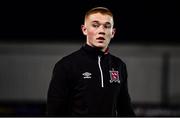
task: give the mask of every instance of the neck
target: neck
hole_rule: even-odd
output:
[[[101,51],[105,54],[108,54],[109,52],[109,47],[101,48],[96,47],[91,45],[87,43],[85,43],[91,47],[96,48]]]

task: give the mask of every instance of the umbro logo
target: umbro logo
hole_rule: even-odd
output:
[[[89,72],[86,72],[82,74],[84,79],[88,79],[92,77],[90,76],[93,75]]]

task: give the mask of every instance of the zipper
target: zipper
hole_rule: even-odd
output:
[[[101,56],[98,56],[98,64],[101,76],[101,86],[103,89],[104,85],[103,78],[103,74],[101,66],[100,62],[101,64]]]

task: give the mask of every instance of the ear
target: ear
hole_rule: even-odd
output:
[[[111,38],[113,38],[115,34],[116,30],[114,27],[112,30],[112,34]]]
[[[81,25],[81,29],[84,35],[87,35],[87,29],[85,25]]]

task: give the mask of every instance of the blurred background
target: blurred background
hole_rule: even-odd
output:
[[[66,55],[69,54],[78,49],[85,43],[85,38],[81,32],[81,24],[83,24],[85,12],[91,8],[97,6],[104,6],[109,8],[114,14],[115,26],[117,30],[115,37],[111,42],[110,47],[110,52],[119,57],[127,64],[128,74],[128,81],[129,91],[133,105],[134,110],[137,116],[180,116],[180,89],[179,85],[180,81],[180,28],[179,5],[177,1],[173,0],[147,0],[125,1],[121,0],[117,1],[103,0],[78,0],[74,1],[66,0],[57,2],[49,1],[45,2],[29,1],[24,2],[20,1],[2,2],[0,8],[1,12],[0,33],[0,116],[45,116],[46,112],[46,106],[47,92],[52,73],[53,68],[56,62]]]

